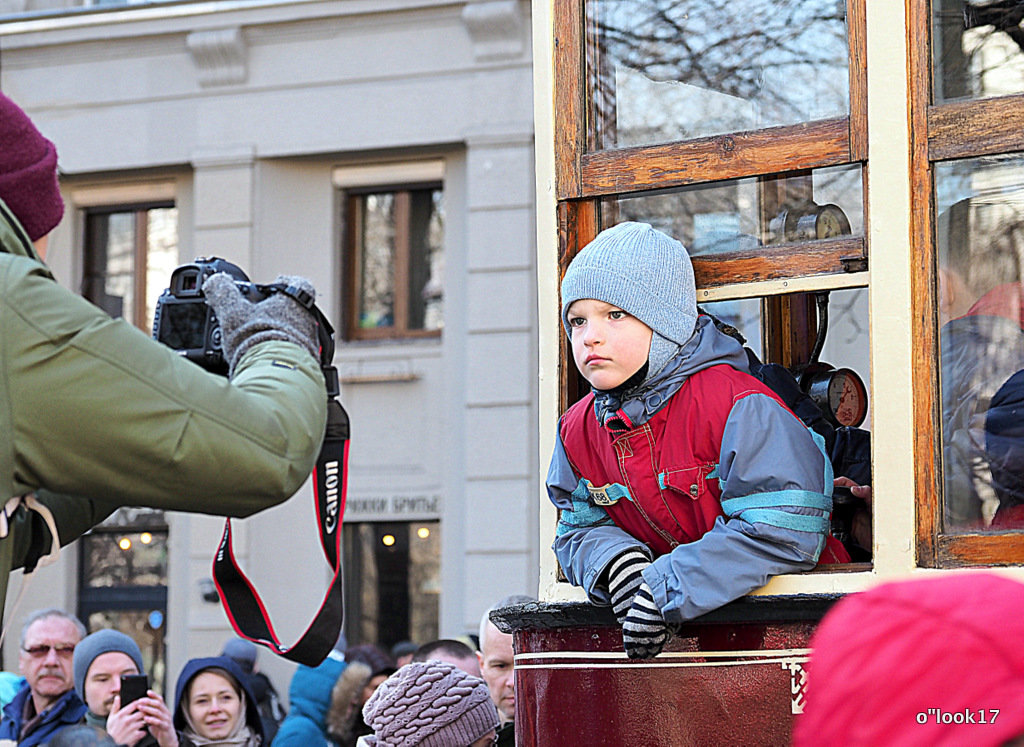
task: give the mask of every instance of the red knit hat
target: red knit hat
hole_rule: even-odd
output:
[[[807,669],[808,683],[804,713],[795,717],[794,747],[829,745],[1001,745],[1024,733],[1024,584],[992,573],[965,572],[924,579],[889,583],[843,599],[826,616],[811,639],[812,655]]]
[[[57,154],[55,146],[41,134],[24,112],[6,96],[0,93],[0,198],[11,210],[25,229],[31,240],[35,241],[53,230],[62,218],[64,207],[57,180]]]

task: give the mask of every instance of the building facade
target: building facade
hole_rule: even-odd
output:
[[[175,266],[203,256],[220,256],[242,267],[255,282],[270,282],[278,273],[307,275],[335,328],[342,401],[353,421],[345,527],[347,635],[351,643],[457,636],[474,630],[484,609],[509,593],[534,593],[538,586],[538,478],[536,256],[530,7],[519,0],[328,0],[156,3],[84,7],[16,0],[0,3],[0,85],[57,145],[67,215],[51,237],[48,260],[60,282],[148,331],[155,301]],[[80,612],[92,626],[118,624],[144,640],[169,685],[187,657],[215,654],[232,632],[210,582],[210,566],[224,520],[200,515],[124,511],[31,578],[19,605],[20,573],[12,579],[3,664],[13,670],[21,618],[35,607],[54,605]],[[283,644],[294,642],[316,610],[329,576],[315,534],[310,484],[285,504],[234,525],[236,555],[261,593]],[[264,653],[260,664],[284,690],[292,664]]]

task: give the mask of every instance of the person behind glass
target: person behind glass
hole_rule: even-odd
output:
[[[244,747],[258,747],[266,741],[256,702],[242,671],[234,661],[225,656],[190,659],[184,666],[175,687],[175,708],[173,720],[181,747],[231,746]]]
[[[122,675],[146,674],[141,652],[133,639],[117,630],[103,629],[87,636],[74,648],[73,669],[75,689],[88,708],[84,718],[85,723],[105,730],[116,743],[130,747],[177,747],[178,743],[170,711],[158,692],[148,689],[145,696],[124,706],[120,693]]]
[[[829,532],[833,474],[821,437],[808,429],[772,390],[748,374],[748,360],[739,342],[718,330],[709,317],[697,314],[695,281],[689,257],[682,244],[647,224],[626,222],[603,231],[573,259],[562,281],[562,318],[576,365],[593,390],[562,415],[547,479],[548,495],[560,512],[553,549],[568,581],[583,588],[593,603],[611,606],[622,627],[625,652],[634,659],[657,656],[670,637],[668,625],[692,619],[764,585],[774,575],[812,569],[819,562],[849,562],[849,554]]]
[[[31,568],[123,505],[243,517],[279,503],[292,496],[309,476],[324,437],[327,398],[314,319],[300,304],[281,293],[253,305],[241,296],[231,278],[221,272],[207,279],[202,290],[221,323],[224,355],[230,366],[229,378],[213,375],[121,320],[112,319],[94,305],[57,283],[44,262],[49,235],[62,219],[64,207],[58,184],[56,149],[11,99],[0,93],[0,323],[4,344],[0,359],[0,429],[8,438],[0,465],[0,614],[11,568]],[[314,289],[302,278],[279,278],[311,293]]]
[[[992,471],[986,437],[986,421],[992,399],[1014,374],[1024,368],[1024,296],[1019,255],[1021,221],[996,214],[1001,205],[969,198],[957,202],[939,215],[936,239],[938,258],[937,281],[941,389],[942,393],[944,520],[948,527],[981,529],[990,522],[1000,494],[1011,497],[1016,489],[1007,490],[998,480],[1015,481],[1013,470]],[[1002,424],[997,423],[996,458],[1006,464],[1006,447],[1012,445]],[[1012,389],[1000,396],[1000,407],[1013,400]]]
[[[74,689],[72,671],[73,651],[85,634],[85,627],[75,616],[54,607],[31,612],[22,628],[19,655],[19,670],[26,681],[13,700],[4,707],[0,728],[0,740],[14,742],[27,747],[44,744],[63,729],[81,722],[87,709]]]
[[[447,662],[428,661],[411,663],[401,668],[385,680],[363,707],[364,720],[372,727],[372,734],[360,738],[356,746],[367,747],[483,747],[496,744],[499,717],[484,681]]]
[[[985,420],[985,445],[993,486],[999,505],[991,522],[991,528],[1001,530],[1024,529],[1024,369],[1010,377],[992,398]]]

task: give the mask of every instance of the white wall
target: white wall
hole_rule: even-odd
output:
[[[341,395],[353,422],[349,498],[387,491],[441,495],[442,547],[441,636],[474,631],[482,611],[502,595],[537,591],[537,369],[532,112],[529,3],[512,0],[453,2],[406,0],[195,4],[160,7],[0,25],[3,53],[0,85],[57,145],[69,215],[53,237],[49,256],[62,284],[79,288],[81,242],[72,193],[84,187],[171,179],[180,209],[181,259],[213,253],[243,264],[257,281],[288,271],[313,278],[321,305],[339,325],[341,268],[337,248],[337,203],[331,175],[336,167],[430,158],[444,161],[446,214],[445,329],[440,341],[339,344],[336,360],[341,375],[395,365],[416,373],[413,381],[346,384]],[[309,486],[285,505],[236,524],[236,552],[270,608],[281,639],[291,644],[318,605],[328,575],[314,536]],[[172,676],[190,656],[214,654],[231,631],[219,606],[201,601],[199,579],[206,578],[223,522],[214,518],[175,513],[172,523],[167,655]],[[67,552],[58,566],[39,572],[16,616],[48,603],[74,608],[75,552]],[[264,651],[260,662],[283,691],[292,667]],[[15,661],[16,638],[3,643],[8,667]]]

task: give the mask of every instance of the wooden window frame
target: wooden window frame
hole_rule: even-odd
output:
[[[848,116],[744,132],[737,132],[670,143],[589,151],[586,63],[586,0],[566,0],[553,5],[555,195],[558,202],[559,247],[559,280],[577,252],[600,232],[600,201],[607,197],[732,179],[794,175],[811,169],[860,163],[866,180],[867,136],[866,0],[847,0],[850,108]],[[866,269],[867,246],[865,237],[848,238],[768,247],[757,251],[691,258],[698,287],[706,289],[741,283],[843,273]],[[571,361],[566,338],[561,335],[559,357],[559,406],[562,411],[583,394],[582,382]],[[804,336],[813,341],[816,327]],[[804,299],[794,298],[799,307]]]
[[[1024,545],[1020,533],[944,533],[939,505],[942,494],[939,385],[937,301],[935,279],[936,251],[933,227],[932,169],[935,162],[1024,151],[1020,133],[1024,123],[1024,94],[977,100],[932,104],[932,0],[908,0],[910,31],[909,63],[911,86],[911,229],[914,245],[912,270],[913,338],[921,342],[913,350],[914,459],[916,488],[918,565],[937,567],[1024,564]]]
[[[408,329],[408,292],[410,259],[409,222],[411,192],[430,190],[443,191],[443,183],[439,182],[343,188],[341,196],[344,219],[343,244],[344,331],[346,340],[359,341],[438,338],[443,330]],[[356,249],[359,226],[359,218],[356,208],[359,199],[371,194],[394,193],[396,218],[395,225],[394,323],[391,327],[361,328],[358,324],[359,313],[361,265],[359,253]]]

